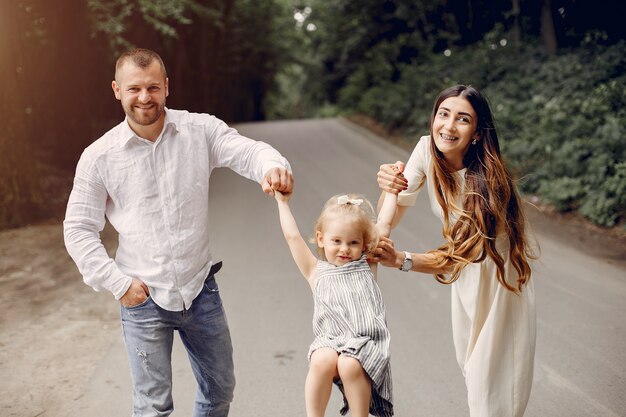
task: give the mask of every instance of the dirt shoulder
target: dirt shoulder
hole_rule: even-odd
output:
[[[4,416],[31,416],[65,417],[72,402],[81,396],[82,389],[114,337],[119,336],[119,316],[117,303],[110,294],[96,293],[84,284],[80,275],[64,247],[60,220],[0,232],[0,375],[4,376],[0,381],[0,414]],[[114,246],[115,235],[109,230],[102,236],[108,246]]]
[[[527,214],[533,229],[545,236],[598,258],[603,259],[612,264],[621,265],[626,268],[626,235],[622,226],[612,229],[601,228],[576,215],[565,215],[554,212],[550,207],[540,207],[532,206],[528,203]]]

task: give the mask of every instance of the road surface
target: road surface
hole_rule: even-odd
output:
[[[211,236],[214,259],[225,262],[218,279],[230,326],[234,345],[237,385],[231,411],[233,417],[289,417],[305,415],[303,386],[307,370],[306,354],[311,340],[312,297],[304,279],[300,276],[280,232],[275,201],[262,193],[258,185],[220,168],[211,177]],[[536,231],[543,255],[533,268],[537,299],[537,345],[534,383],[526,417],[617,417],[626,415],[626,270],[621,262],[597,256],[540,229]],[[450,288],[437,283],[431,276],[380,268],[379,281],[387,307],[387,317],[392,337],[391,350],[396,415],[403,417],[424,416],[455,417],[468,415],[464,382],[454,356],[450,319]],[[308,236],[324,201],[332,195],[347,192],[360,192],[375,201],[378,195],[375,174],[380,163],[407,160],[409,153],[340,118],[239,125],[240,133],[271,143],[291,162],[297,183],[291,206],[303,234]],[[20,414],[25,407],[5,405],[5,416],[123,416],[131,414],[131,391],[125,352],[119,330],[115,301],[107,295],[93,293],[81,289],[81,303],[93,303],[106,311],[103,323],[92,317],[92,331],[83,331],[82,338],[98,337],[98,344],[75,356],[91,355],[95,358],[88,375],[74,390],[66,403],[46,409],[46,398],[36,397],[42,411]],[[441,224],[430,211],[425,192],[392,235],[398,247],[420,252],[434,247],[441,241]],[[186,355],[177,337],[174,352],[174,417],[191,416],[195,386]],[[341,400],[335,388],[326,415],[338,415]],[[49,381],[51,399],[63,381]],[[67,340],[66,347],[82,342]],[[6,371],[6,357],[0,365]]]

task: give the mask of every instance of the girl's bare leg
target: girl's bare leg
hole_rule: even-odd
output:
[[[342,381],[346,398],[350,408],[351,416],[356,417],[367,417],[368,415],[371,398],[371,380],[363,368],[358,360],[351,357],[343,356],[339,356],[337,366],[339,376]]]
[[[305,398],[307,417],[323,417],[331,394],[333,379],[338,376],[337,366],[338,356],[337,352],[329,348],[321,348],[312,353],[308,374],[305,383]]]

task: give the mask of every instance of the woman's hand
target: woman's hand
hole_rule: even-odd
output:
[[[397,267],[397,257],[394,245],[394,243],[391,239],[381,236],[378,243],[377,247],[371,251],[368,257],[368,262],[376,262],[380,263],[385,266],[390,267]]]
[[[377,175],[377,180],[380,188],[384,191],[391,193],[397,194],[404,190],[406,190],[408,186],[408,182],[403,174],[404,168],[404,162],[398,161],[394,164],[382,164]]]

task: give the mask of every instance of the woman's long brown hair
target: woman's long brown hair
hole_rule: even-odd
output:
[[[443,234],[447,242],[436,250],[428,252],[436,256],[433,266],[440,268],[453,268],[449,278],[442,274],[436,274],[436,278],[439,282],[448,284],[457,280],[463,268],[471,263],[481,262],[488,256],[493,260],[497,268],[497,280],[511,292],[521,292],[524,285],[531,277],[531,271],[528,260],[536,258],[531,249],[525,233],[525,218],[521,205],[521,201],[510,174],[503,163],[493,117],[487,99],[477,90],[471,86],[457,85],[441,92],[434,105],[430,121],[431,151],[434,158],[433,170],[436,197],[443,211]],[[466,168],[465,181],[465,190],[460,190],[451,167],[447,164],[442,153],[436,148],[432,130],[432,126],[441,102],[450,97],[461,97],[469,101],[477,115],[477,131],[479,138],[476,144],[471,144],[463,162]],[[517,285],[515,287],[508,283],[505,277],[505,262],[503,256],[497,250],[496,239],[501,233],[508,237],[510,262],[518,273]],[[456,198],[461,193],[462,207],[458,207]],[[452,226],[450,219],[451,215],[458,218]]]

